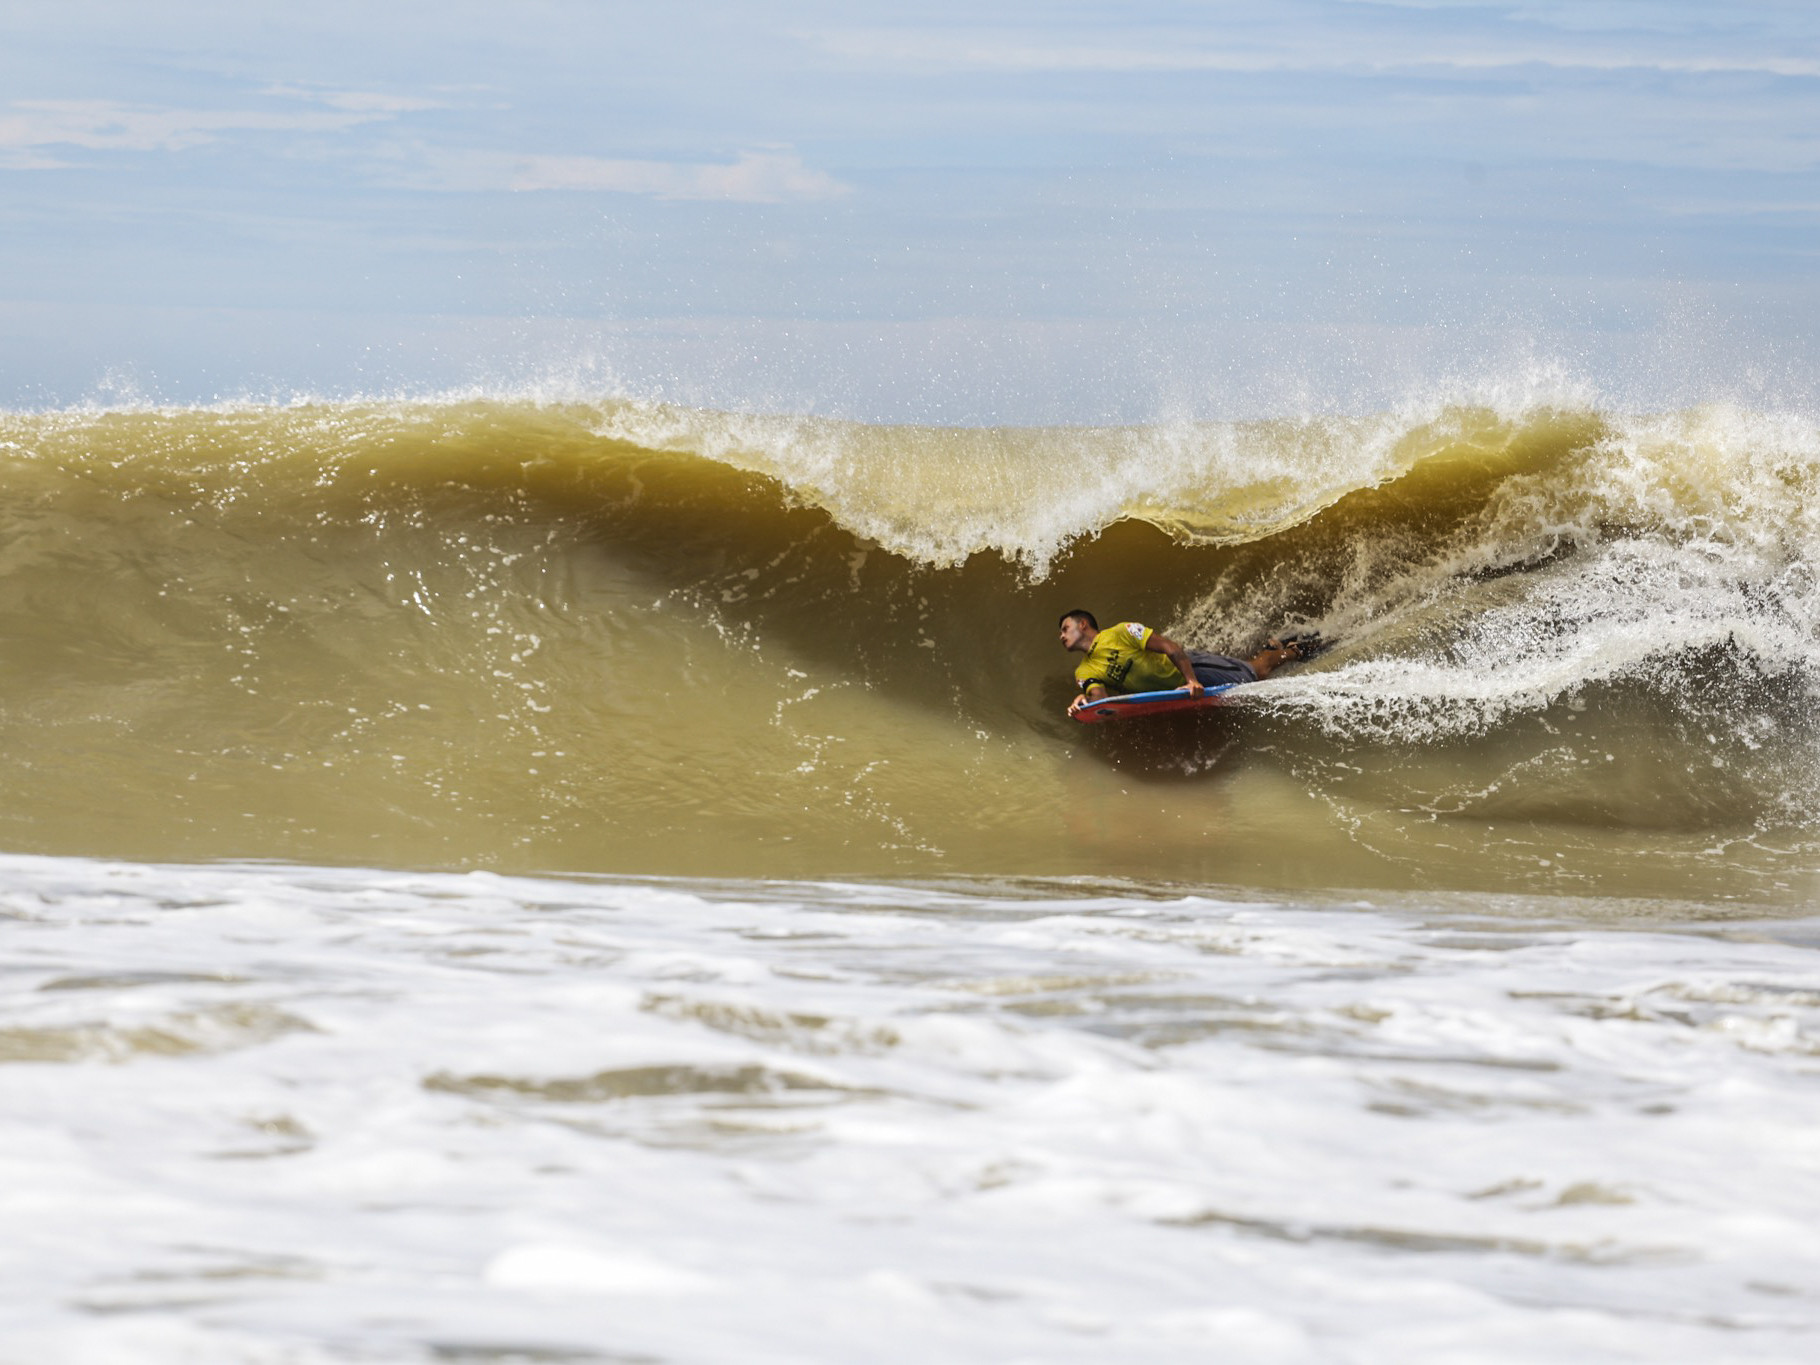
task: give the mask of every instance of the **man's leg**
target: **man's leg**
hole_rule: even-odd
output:
[[[1273,638],[1261,651],[1246,662],[1260,681],[1265,678],[1285,661],[1295,661],[1308,657],[1311,650],[1298,640],[1285,641]],[[1318,640],[1318,637],[1308,636],[1303,640]]]
[[[1204,686],[1213,687],[1253,682],[1265,675],[1254,668],[1255,661],[1249,662],[1227,656],[1201,651],[1188,651],[1197,678]]]

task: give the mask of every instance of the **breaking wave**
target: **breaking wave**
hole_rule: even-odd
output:
[[[1156,810],[1184,798],[1161,775],[1226,773],[1227,792],[1275,751],[1278,770],[1335,811],[1334,845],[1370,864],[1413,861],[1360,832],[1375,821],[1541,820],[1581,828],[1761,831],[1812,824],[1820,428],[1810,417],[1719,406],[1646,414],[1606,411],[1585,394],[1528,392],[1361,416],[1091,428],[953,429],[697,410],[628,400],[548,401],[502,395],[3,415],[0,716],[14,771],[0,791],[0,835],[15,849],[150,856],[271,856],[661,872],[719,861],[740,871],[1036,870],[1078,846],[1077,788],[1142,776]],[[1161,626],[1194,645],[1243,654],[1285,624],[1322,630],[1337,647],[1256,690],[1228,725],[1089,738],[1060,718],[1067,666],[1052,637],[1055,615],[1076,605]]]

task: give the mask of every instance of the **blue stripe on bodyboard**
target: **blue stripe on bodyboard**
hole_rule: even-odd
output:
[[[1184,688],[1113,696],[1088,704],[1074,713],[1074,718],[1084,723],[1094,723],[1127,717],[1160,714],[1215,707],[1227,704],[1223,694],[1242,684],[1225,684],[1207,688],[1201,698],[1190,697]]]

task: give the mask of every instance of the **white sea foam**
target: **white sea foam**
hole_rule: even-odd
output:
[[[1205,542],[1248,540],[1294,525],[1346,495],[1408,471],[1399,440],[1443,410],[1437,401],[1367,418],[1287,418],[1268,423],[1176,421],[1125,427],[955,429],[934,427],[881,427],[814,417],[705,411],[629,401],[605,407],[594,433],[647,448],[683,451],[778,478],[792,496],[824,507],[847,529],[915,562],[949,567],[985,551],[1021,562],[1040,580],[1070,545],[1128,517],[1142,517]]]
[[[1420,906],[1319,908],[1175,897],[793,884],[584,883],[273,867],[176,868],[13,857],[0,860],[0,907],[11,950],[0,1003],[0,1154],[8,1358],[41,1362],[423,1360],[481,1358],[728,1360],[1791,1361],[1811,1359],[1820,1332],[1819,924],[1597,927],[1619,905],[1530,902],[1524,917],[1464,919]]]
[[[1807,418],[1712,407],[1675,414],[1609,418],[1605,436],[1568,464],[1507,478],[1477,516],[1418,555],[1401,544],[1360,544],[1319,625],[1347,645],[1319,670],[1281,679],[1266,703],[1313,718],[1336,734],[1417,741],[1489,729],[1518,712],[1541,710],[1591,686],[1638,680],[1668,693],[1689,690],[1682,666],[1692,657],[1730,650],[1740,668],[1783,680],[1777,689],[1811,707],[1820,696],[1820,591],[1812,566],[1820,560],[1820,426]],[[1284,593],[1266,580],[1235,599],[1217,590],[1189,613],[1189,633],[1218,621],[1237,634],[1260,633],[1283,615]]]

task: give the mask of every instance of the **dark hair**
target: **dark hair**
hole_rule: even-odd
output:
[[[1058,628],[1072,618],[1083,621],[1089,629],[1097,632],[1099,628],[1096,620],[1092,613],[1083,609],[1074,609],[1063,614],[1058,621]]]

